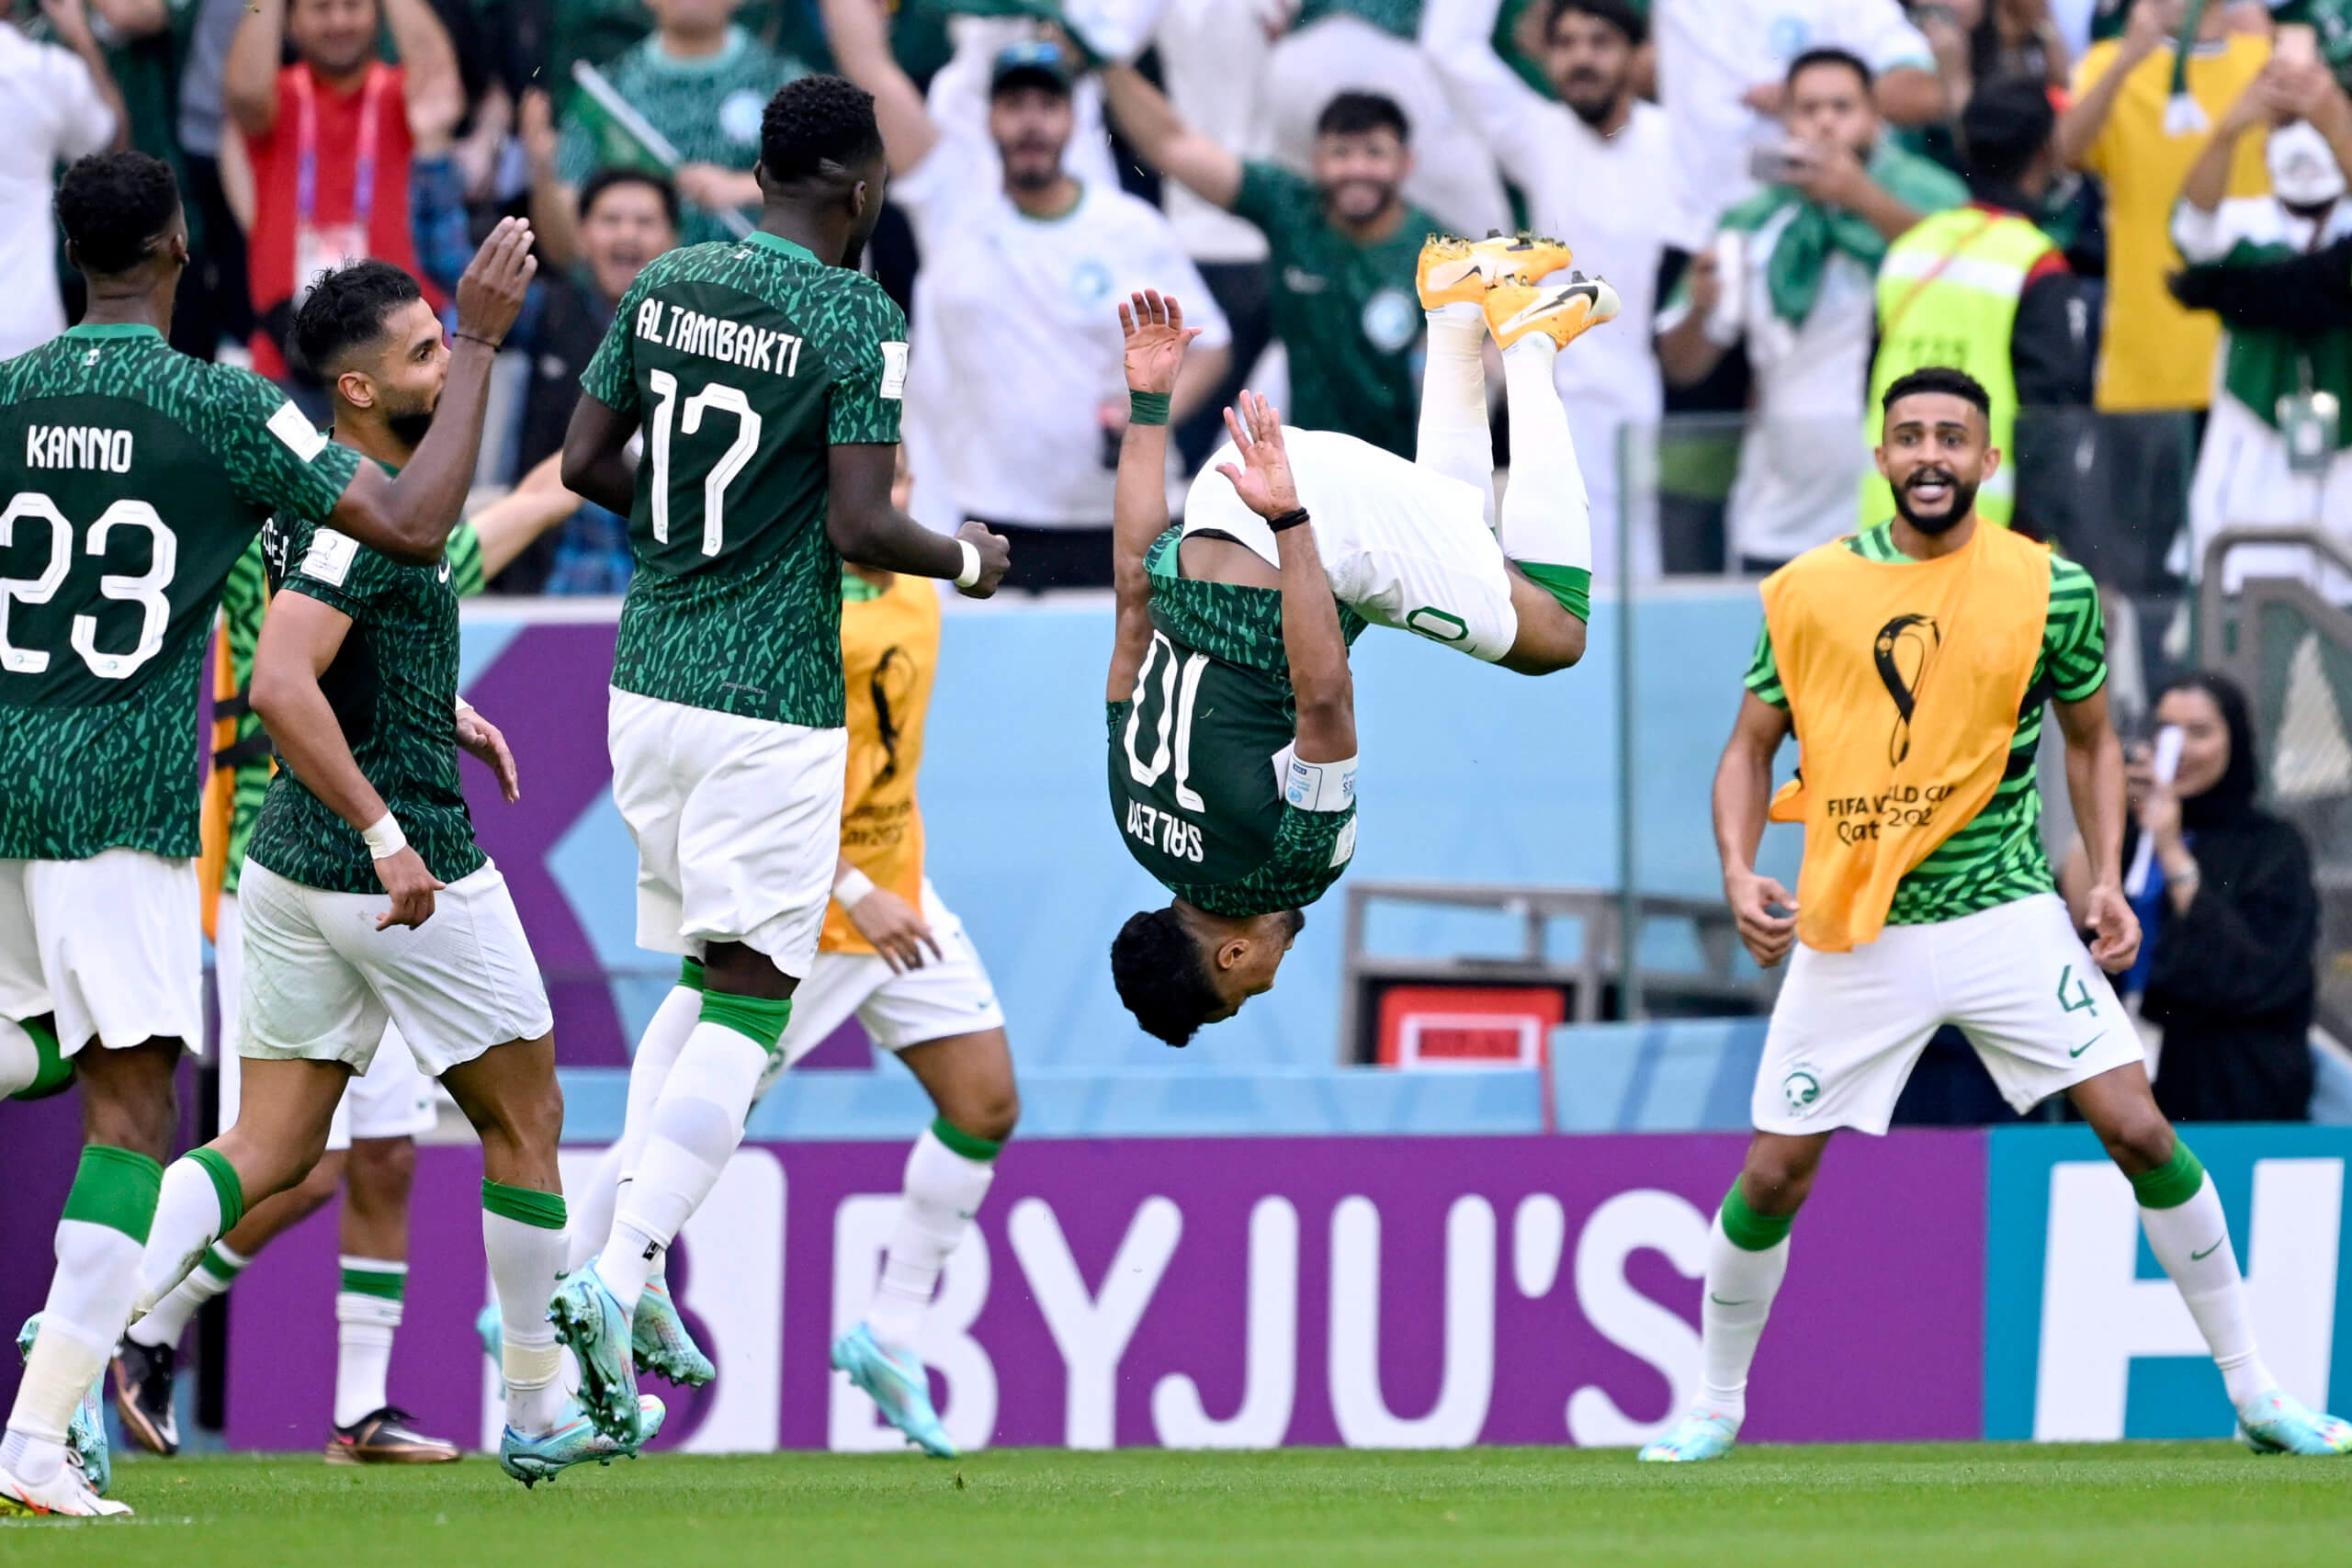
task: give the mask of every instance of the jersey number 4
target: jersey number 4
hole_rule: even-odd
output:
[[[1151,788],[1173,763],[1175,800],[1182,810],[1205,811],[1205,802],[1189,784],[1193,714],[1202,677],[1209,662],[1208,655],[1195,652],[1181,659],[1166,636],[1156,632],[1136,682],[1130,716],[1125,731],[1125,747],[1131,777],[1141,787]],[[1155,663],[1159,668],[1159,697],[1154,728],[1155,747],[1152,760],[1147,764],[1137,748],[1152,702]]]
[[[738,425],[735,440],[706,472],[702,483],[703,522],[701,553],[708,558],[719,555],[724,540],[724,491],[749,463],[759,443],[763,423],[743,390],[714,380],[685,400],[682,413],[677,404],[681,387],[673,373],[657,368],[648,372],[655,403],[650,446],[651,466],[650,523],[654,542],[664,545],[670,540],[673,426],[680,435],[694,436],[701,428],[707,412],[715,409],[734,414]]]
[[[148,502],[125,498],[111,504],[88,529],[85,554],[104,556],[110,534],[118,527],[144,528],[153,541],[150,569],[139,575],[102,575],[98,590],[104,598],[139,604],[142,614],[136,645],[125,652],[104,652],[96,646],[97,622],[94,615],[76,615],[71,623],[70,644],[95,676],[114,680],[126,679],[160,651],[171,610],[165,592],[176,566],[176,536]],[[20,524],[41,522],[49,530],[49,559],[46,569],[34,580],[0,578],[0,668],[17,674],[40,675],[50,669],[51,651],[17,648],[9,640],[7,624],[13,604],[41,604],[53,599],[72,568],[74,529],[48,494],[27,491],[15,494],[0,515],[0,549],[13,546]]]

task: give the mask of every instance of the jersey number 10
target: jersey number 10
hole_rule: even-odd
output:
[[[1202,678],[1210,661],[1207,655],[1196,652],[1180,660],[1170,640],[1156,632],[1136,682],[1130,716],[1125,731],[1125,748],[1132,779],[1141,787],[1151,788],[1173,763],[1175,800],[1182,810],[1204,812],[1206,803],[1189,784],[1194,710]],[[1155,662],[1159,665],[1160,695],[1155,725],[1155,751],[1148,764],[1138,754],[1137,744],[1151,701]]]
[[[111,503],[92,525],[86,536],[85,554],[103,556],[109,535],[118,525],[145,528],[153,541],[150,569],[141,575],[107,574],[101,577],[98,591],[104,598],[139,604],[141,612],[139,637],[130,651],[104,652],[96,647],[97,622],[94,615],[76,615],[71,623],[70,644],[94,675],[109,680],[125,680],[161,649],[171,610],[165,592],[176,567],[176,536],[148,502],[125,498]],[[0,579],[0,669],[14,674],[40,675],[50,669],[51,652],[16,647],[8,638],[7,623],[12,604],[42,604],[52,600],[73,566],[74,528],[49,495],[25,491],[15,495],[0,513],[0,549],[13,545],[19,522],[38,520],[49,527],[49,562],[38,579]]]
[[[655,543],[669,543],[673,431],[688,437],[699,432],[707,412],[717,408],[736,416],[737,437],[705,474],[702,484],[703,521],[701,553],[707,558],[719,554],[724,541],[724,491],[750,461],[759,443],[763,423],[743,390],[714,380],[685,400],[682,415],[678,408],[679,382],[672,372],[656,368],[648,373],[655,402],[650,446],[651,466],[650,522]]]

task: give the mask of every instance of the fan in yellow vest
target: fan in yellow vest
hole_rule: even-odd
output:
[[[1962,1028],[2015,1109],[2065,1092],[2132,1183],[2147,1238],[2211,1350],[2247,1442],[2260,1452],[2352,1453],[2352,1425],[2312,1411],[2281,1389],[2262,1362],[2218,1193],[2154,1105],[2135,1032],[2101,972],[2128,966],[2141,943],[2138,922],[2119,885],[2124,788],[2121,750],[2108,722],[2098,600],[2078,569],[1978,515],[1974,502],[1999,465],[1988,438],[1989,394],[1962,371],[1928,367],[1887,388],[1877,461],[1895,501],[1893,521],[1809,551],[1765,581],[1766,626],[1713,791],[1726,894],[1744,943],[1761,964],[1792,960],[1770,1021],[1750,1110],[1758,1133],[1712,1229],[1703,1269],[1702,1373],[1691,1406],[1641,1458],[1674,1463],[1727,1454],[1745,1417],[1749,1367],[1789,1260],[1789,1232],[1835,1129],[1882,1133],[1928,1038],[1947,1022]],[[2040,840],[2031,761],[2044,701],[2055,700],[2079,831],[2097,882],[2088,902],[2095,945],[2086,948],[2058,897]],[[1792,731],[1801,741],[1800,779],[1771,804],[1771,816],[1805,824],[1798,896],[1754,870],[1778,748]]]
[[[1961,125],[1974,203],[1927,218],[1891,244],[1876,280],[1878,346],[1871,385],[1871,410],[1896,378],[1927,366],[1962,369],[1985,386],[1991,397],[1991,442],[2005,460],[1988,475],[1977,498],[1977,515],[2007,527],[2016,513],[2015,431],[2019,408],[2085,401],[2095,321],[2067,320],[2066,264],[2055,244],[2023,213],[2037,208],[2055,172],[2054,114],[2042,90],[2030,81],[2013,79],[1989,84],[1973,97]],[[1894,510],[1886,479],[1872,470],[1862,480],[1860,525],[1883,523]]]

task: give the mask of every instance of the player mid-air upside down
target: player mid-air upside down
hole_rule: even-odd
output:
[[[2120,884],[2125,773],[2107,709],[2104,640],[2097,590],[2083,568],[1975,515],[1977,488],[1997,467],[1985,389],[1959,370],[1928,367],[1895,381],[1885,393],[1879,468],[1893,489],[1894,518],[1808,552],[1764,581],[1765,624],[1714,785],[1714,820],[1727,897],[1744,943],[1760,964],[1791,964],[1775,1006],[1751,1100],[1756,1136],[1713,1225],[1702,1280],[1702,1382],[1689,1413],[1639,1457],[1651,1461],[1708,1461],[1728,1452],[1744,1418],[1749,1366],[1790,1259],[1789,1233],[1836,1128],[1884,1134],[1904,1085],[1931,1034],[1947,1022],[1965,1031],[2006,1099],[2020,1114],[2052,1095],[2066,1094],[2132,1185],[2147,1242],[2205,1337],[2246,1442],[2259,1452],[2352,1453],[2352,1425],[2312,1411],[2278,1385],[2257,1351],[2246,1292],[2216,1188],[2154,1103],[2138,1035],[2105,976],[2130,967],[2143,935]],[[2075,932],[2041,848],[2034,761],[2045,701],[2055,706],[2076,823],[2091,870],[2088,949]],[[1804,853],[1796,896],[1753,868],[1769,815],[1804,825]],[[1792,733],[1803,748],[1801,777],[1771,799],[1772,758]]]
[[[1147,292],[1120,306],[1132,406],[1114,501],[1115,645],[1107,684],[1110,791],[1114,822],[1129,852],[1176,897],[1167,907],[1133,915],[1112,943],[1112,974],[1122,999],[1148,1032],[1176,1046],[1269,988],[1312,903],[1341,874],[1354,850],[1356,748],[1347,646],[1366,624],[1401,628],[1524,674],[1569,668],[1584,654],[1591,577],[1590,508],[1552,369],[1557,352],[1617,312],[1616,294],[1600,279],[1533,284],[1571,259],[1555,241],[1497,237],[1475,243],[1433,235],[1419,260],[1429,341],[1415,462],[1346,435],[1283,428],[1263,400],[1250,395],[1226,419],[1232,436],[1192,483],[1182,528],[1170,528],[1163,486],[1168,400],[1190,335],[1177,301]],[[1489,333],[1502,350],[1515,457],[1497,529],[1483,350]]]

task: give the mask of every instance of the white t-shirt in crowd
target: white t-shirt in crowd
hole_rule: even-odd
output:
[[[52,206],[57,165],[105,149],[115,136],[116,118],[81,61],[61,46],[32,41],[13,27],[0,26],[0,124],[9,129],[0,140],[0,359],[16,355],[50,340],[66,326],[56,275]]]
[[[1623,302],[1619,320],[1577,340],[1555,359],[1555,375],[1592,502],[1596,531],[1616,527],[1620,430],[1629,423],[1653,433],[1662,412],[1664,389],[1652,340],[1659,266],[1666,247],[1696,252],[1712,232],[1712,220],[1695,221],[1679,205],[1668,115],[1654,105],[1637,101],[1626,125],[1613,137],[1603,137],[1566,107],[1533,90],[1495,55],[1490,45],[1499,0],[1430,0],[1421,34],[1458,109],[1492,148],[1506,176],[1526,195],[1532,227],[1572,246],[1575,268],[1609,280]]]
[[[1879,73],[1904,65],[1933,70],[1933,51],[1896,0],[1657,0],[1653,7],[1661,99],[1671,122],[1685,207],[1707,225],[1757,187],[1747,170],[1755,148],[1778,142],[1784,134],[1781,124],[1745,107],[1742,95],[1757,84],[1781,81],[1791,62],[1810,49],[1835,46],[1854,52]]]
[[[1726,346],[1744,338],[1753,378],[1753,400],[1726,515],[1728,552],[1735,570],[1742,558],[1778,563],[1851,530],[1868,448],[1862,438],[1876,316],[1874,273],[1849,255],[1834,251],[1825,267],[1815,306],[1802,324],[1784,321],[1772,310],[1767,276],[1772,248],[1799,209],[1791,205],[1752,234],[1721,232],[1713,246],[1724,281],[1724,297],[1707,327],[1710,339]],[[1657,331],[1672,331],[1690,308],[1679,300],[1659,314]]]
[[[1024,216],[1003,192],[992,146],[944,137],[920,165],[890,190],[910,216],[923,259],[914,299],[912,363],[906,397],[916,517],[935,527],[951,528],[966,517],[1037,525],[1104,526],[1112,521],[1114,469],[1104,463],[1101,408],[1126,400],[1117,302],[1146,287],[1178,296],[1204,349],[1229,345],[1230,328],[1161,213],[1115,187],[1086,182],[1077,205],[1060,219],[1040,220]]]

